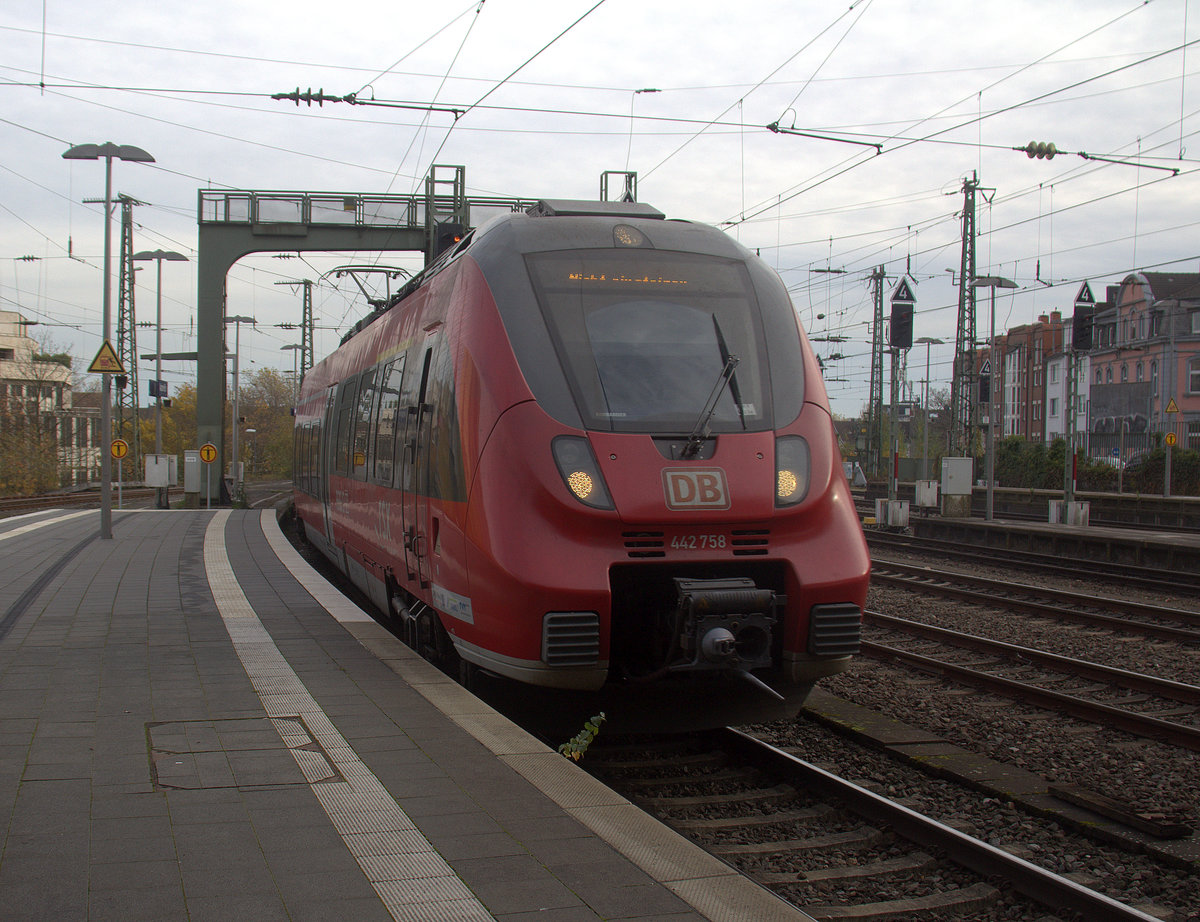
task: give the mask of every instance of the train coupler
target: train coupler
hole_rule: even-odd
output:
[[[672,670],[730,670],[748,675],[748,670],[772,665],[771,654],[774,627],[777,622],[776,610],[782,601],[773,590],[759,588],[748,578],[722,579],[696,579],[674,578],[677,592],[676,623],[678,648],[683,654],[683,661],[673,666]]]

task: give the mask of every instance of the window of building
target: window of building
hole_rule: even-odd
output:
[[[1144,379],[1144,369],[1143,362],[1139,361],[1136,365],[1136,381],[1141,383]]]
[[[1058,384],[1058,364],[1052,364],[1049,368],[1049,384]]]
[[[1049,403],[1049,415],[1051,419],[1056,418],[1059,413],[1059,398],[1050,398]]]
[[[1106,383],[1112,383],[1113,379],[1113,371],[1111,366],[1106,369]]]
[[[1157,361],[1151,361],[1151,371],[1150,369],[1152,388],[1152,392],[1157,392],[1158,386],[1158,368]]]
[[[1200,311],[1193,311],[1189,313],[1190,321],[1190,329],[1193,334],[1200,334]]]
[[[1190,394],[1196,394],[1200,393],[1200,357],[1192,357],[1188,363],[1188,390]]]
[[[0,347],[0,360],[6,360],[10,361],[15,360],[15,350],[12,348],[6,348]]]
[[[1097,369],[1095,375],[1095,384],[1103,384],[1103,373],[1101,369]]]
[[[1126,364],[1122,364],[1120,372],[1120,379],[1122,383],[1128,382],[1128,367]]]

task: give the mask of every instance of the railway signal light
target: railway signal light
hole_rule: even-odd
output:
[[[1093,346],[1093,323],[1094,307],[1076,304],[1072,321],[1072,350],[1076,352],[1086,352],[1091,350]]]
[[[901,349],[910,349],[913,343],[913,330],[914,304],[907,302],[893,301],[890,319],[889,332],[889,345],[894,348]]]
[[[438,225],[436,242],[435,257],[461,241],[467,229],[461,223],[447,222]]]

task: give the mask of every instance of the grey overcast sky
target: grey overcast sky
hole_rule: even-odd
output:
[[[978,272],[1015,278],[1021,288],[996,302],[1001,330],[1057,309],[1068,315],[1083,279],[1098,296],[1134,269],[1200,271],[1198,222],[1200,0],[841,0],[761,0],[752,4],[690,0],[488,0],[467,4],[213,0],[167,7],[145,0],[7,0],[0,8],[0,307],[39,321],[36,336],[86,366],[101,344],[102,214],[104,163],[61,159],[69,145],[110,140],[150,151],[156,164],[114,163],[114,189],[139,199],[133,249],[173,249],[195,258],[198,189],[226,189],[412,193],[434,163],[465,166],[469,195],[597,199],[603,171],[637,171],[639,197],[669,215],[721,225],[779,270],[823,356],[834,410],[856,415],[866,400],[869,369],[870,271],[883,264],[893,281],[908,271],[917,303],[915,335],[947,340],[932,351],[932,387],[948,387],[955,329],[963,180],[979,175]],[[229,274],[228,310],[260,321],[242,334],[243,369],[273,367],[290,373],[299,332],[278,327],[301,319],[299,294],[279,281],[318,277],[337,265],[368,260],[417,269],[417,256],[361,254],[247,257]],[[164,265],[164,351],[194,349],[195,262]],[[314,290],[318,359],[367,308],[352,281],[329,279]],[[296,89],[463,110],[467,114],[334,104],[307,107],[269,97]],[[137,318],[153,320],[153,263],[138,274]],[[1061,152],[1054,160],[1031,159],[1013,147],[1053,141]],[[165,376],[173,388],[193,378],[193,368],[175,364]],[[908,377],[919,390],[925,355],[916,350]],[[771,132],[772,123],[838,140]],[[140,330],[139,352],[151,351],[151,330]],[[979,335],[987,334],[987,304],[980,301]]]

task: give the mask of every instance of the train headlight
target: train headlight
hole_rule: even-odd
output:
[[[777,492],[775,503],[777,507],[787,507],[800,502],[807,494],[810,476],[810,450],[806,440],[798,436],[784,436],[776,439],[776,449]]]
[[[594,455],[586,438],[571,436],[559,436],[552,441],[552,450],[559,473],[571,493],[583,504],[600,509],[614,509],[613,505]]]

